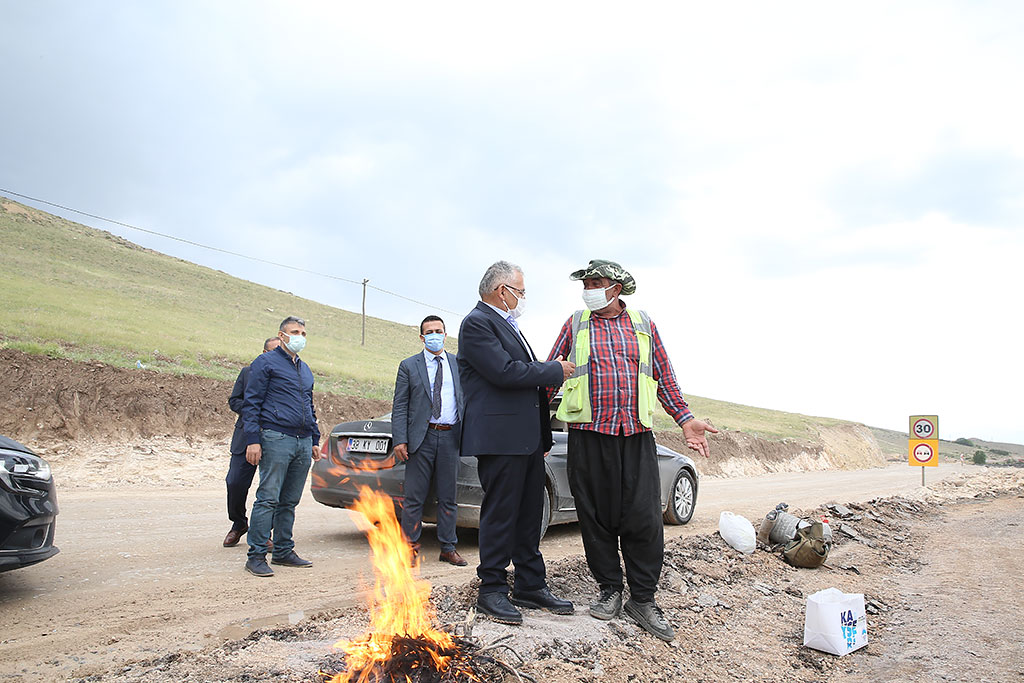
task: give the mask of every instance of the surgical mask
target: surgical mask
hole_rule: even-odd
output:
[[[610,303],[607,298],[606,294],[607,290],[615,286],[614,284],[608,287],[600,289],[584,289],[582,295],[583,300],[588,309],[592,311],[597,311],[607,307]]]
[[[506,303],[507,312],[516,320],[524,314],[525,304],[525,296],[521,298],[510,288],[506,285],[506,290],[510,292],[517,301],[517,307],[508,310]]]
[[[306,342],[306,338],[298,334],[294,335],[289,335],[285,335],[289,337],[289,341],[284,344],[292,353],[298,354],[305,348]]]
[[[424,344],[427,350],[435,354],[440,352],[443,348],[445,333],[430,333],[425,335],[424,336]]]

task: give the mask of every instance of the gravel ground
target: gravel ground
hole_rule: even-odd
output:
[[[1024,658],[1015,635],[1024,600],[1017,588],[1024,562],[1018,550],[1024,537],[1024,473],[984,470],[947,480],[906,496],[797,512],[805,516],[825,515],[833,522],[837,542],[825,567],[815,570],[790,568],[778,555],[760,549],[747,557],[730,548],[717,533],[674,539],[668,543],[658,599],[677,630],[677,640],[667,644],[648,635],[625,617],[602,623],[585,614],[596,589],[582,557],[568,557],[548,565],[551,590],[574,600],[578,614],[564,617],[526,609],[524,626],[511,628],[480,617],[471,623],[471,632],[483,645],[511,635],[493,654],[536,680],[554,683],[613,681],[722,681],[1009,680],[1024,677]],[[313,614],[288,627],[262,630],[220,646],[173,652],[146,660],[129,662],[78,681],[319,681],[318,670],[337,671],[343,660],[331,646],[340,638],[355,638],[367,628],[366,608],[354,607]],[[868,604],[869,647],[840,658],[801,646],[806,596],[828,586],[864,594]],[[475,596],[475,580],[434,589],[431,596],[441,623],[465,630]],[[508,674],[487,679],[512,682],[516,676]]]

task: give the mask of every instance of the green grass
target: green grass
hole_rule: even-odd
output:
[[[421,347],[414,327],[368,317],[365,346],[360,346],[361,316],[141,248],[116,236],[3,200],[0,219],[0,335],[3,345],[25,351],[78,360],[93,359],[128,368],[138,361],[154,369],[233,379],[240,366],[257,355],[263,339],[274,334],[285,315],[293,314],[308,318],[311,343],[303,356],[317,374],[319,387],[328,391],[377,398],[390,398],[396,363]]]
[[[262,340],[275,333],[282,318],[293,313],[309,320],[310,345],[302,354],[316,374],[318,389],[332,393],[390,400],[398,362],[421,348],[416,328],[370,317],[366,325],[366,346],[360,346],[361,320],[359,314],[341,310],[140,247],[109,233],[87,227],[0,197],[0,345],[30,353],[81,361],[92,360],[130,368],[138,362],[153,370],[234,380],[239,367],[257,355]],[[817,428],[842,422],[752,407],[699,397],[688,397],[695,415],[710,418],[718,427],[745,431],[771,438],[814,438]],[[673,430],[674,423],[661,413],[655,427]],[[457,351],[457,341],[449,336],[450,350]]]

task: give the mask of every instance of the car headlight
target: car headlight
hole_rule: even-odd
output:
[[[5,450],[0,450],[0,480],[9,488],[17,492],[39,494],[41,491],[39,485],[50,482],[52,475],[50,465],[40,457],[20,452]]]

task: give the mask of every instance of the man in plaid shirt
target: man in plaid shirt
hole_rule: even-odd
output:
[[[654,599],[663,561],[664,541],[658,462],[652,429],[654,405],[659,402],[682,428],[689,448],[708,456],[707,431],[718,433],[712,426],[693,417],[681,393],[672,367],[654,323],[644,312],[630,309],[618,297],[635,293],[635,279],[617,263],[607,260],[591,260],[587,267],[570,274],[571,280],[583,280],[586,311],[577,311],[563,326],[548,359],[565,358],[577,364],[576,375],[567,379],[558,416],[569,425],[568,468],[570,488],[574,497],[589,568],[600,587],[599,598],[589,607],[592,617],[611,620],[623,610],[641,626],[663,640],[672,641],[674,633]],[[622,605],[623,579],[619,556],[620,543],[631,599]]]

